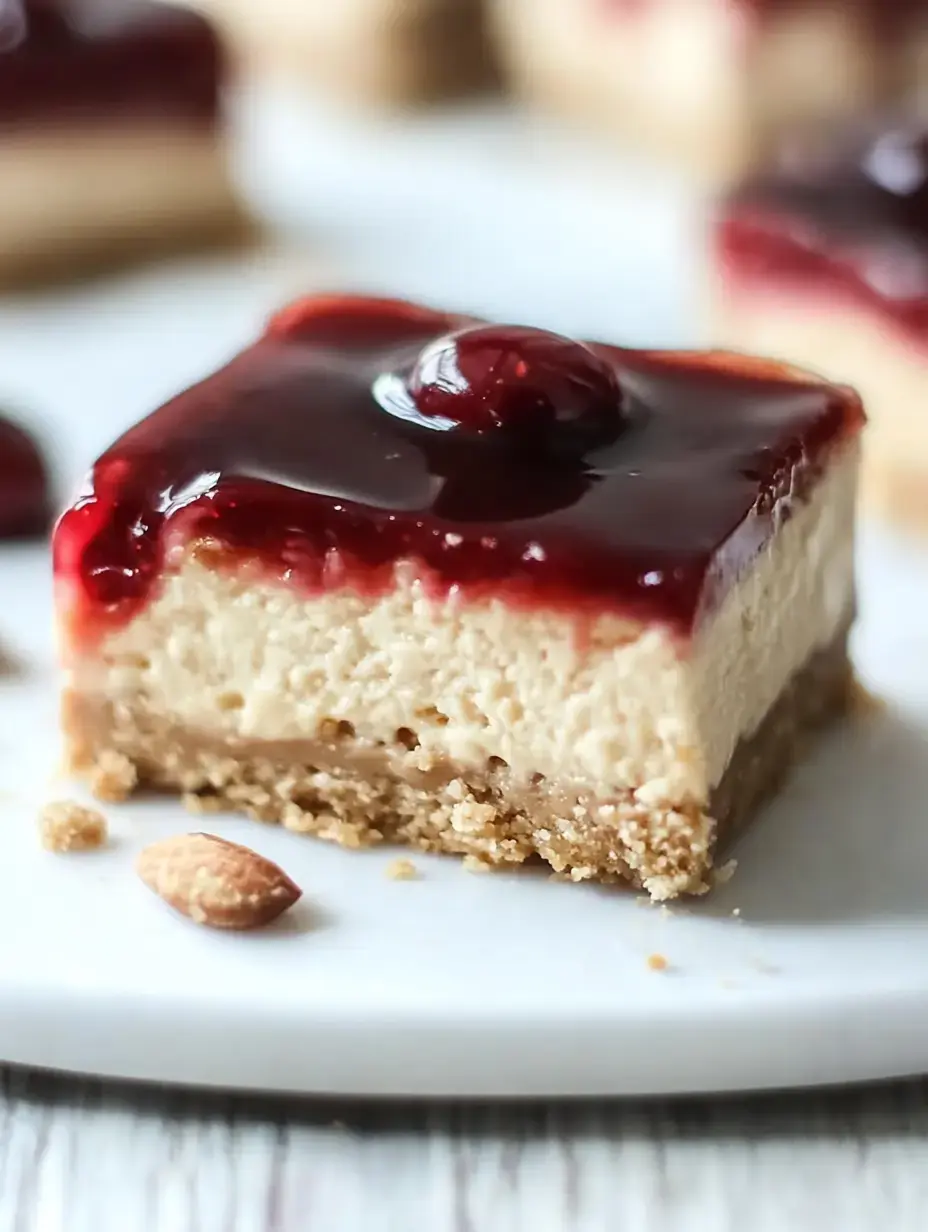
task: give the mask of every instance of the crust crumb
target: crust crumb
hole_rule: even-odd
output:
[[[392,861],[386,868],[386,874],[389,879],[396,881],[406,881],[418,879],[419,875],[419,871],[417,867],[410,859],[399,858]]]
[[[473,854],[465,854],[462,862],[464,870],[470,873],[475,873],[479,874],[488,873],[493,870],[493,865],[487,860]]]
[[[653,953],[647,957],[647,965],[649,969],[654,972],[665,972],[669,967],[669,962],[665,956],[659,953]]]
[[[758,973],[772,976],[780,974],[781,968],[764,959],[757,958],[752,960],[751,965]]]
[[[7,646],[0,645],[0,676],[5,677],[18,677],[24,674],[25,670],[23,662],[12,653]]]
[[[112,750],[103,750],[97,757],[89,782],[90,791],[99,800],[110,803],[121,803],[130,797],[138,783],[138,775],[136,766],[125,754]]]
[[[714,870],[712,876],[712,883],[714,887],[725,885],[731,880],[737,869],[738,863],[736,859],[731,859]]]
[[[105,817],[97,810],[84,807],[71,800],[49,802],[43,807],[39,815],[39,827],[42,846],[48,851],[59,853],[99,849],[107,840],[107,823]]]
[[[196,815],[214,814],[222,811],[223,803],[219,796],[206,793],[187,792],[182,794],[181,800],[184,807],[189,813]]]
[[[866,718],[875,717],[885,712],[887,708],[887,701],[870,691],[855,675],[851,682],[850,689],[849,708],[852,715],[859,718]]]

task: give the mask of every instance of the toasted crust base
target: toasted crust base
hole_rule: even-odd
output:
[[[383,841],[473,857],[490,866],[519,865],[537,856],[573,880],[626,881],[661,900],[704,892],[711,887],[714,860],[760,803],[775,791],[815,731],[848,709],[852,695],[846,627],[828,648],[817,653],[789,683],[755,734],[741,743],[710,802],[643,803],[631,792],[606,796],[591,790],[565,790],[545,782],[513,783],[504,763],[474,768],[423,762],[411,731],[390,745],[361,744],[346,725],[335,724],[315,741],[238,745],[185,730],[143,708],[71,692],[64,697],[64,721],[70,770],[93,780],[114,754],[133,763],[139,785],[181,791],[195,810],[224,807],[355,848]]]

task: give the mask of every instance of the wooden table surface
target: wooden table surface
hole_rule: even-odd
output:
[[[11,1071],[4,1073],[0,1098],[0,1232],[420,1232],[820,1232],[924,1232],[928,1227],[928,1081],[844,1092],[696,1102],[487,1107],[320,1105],[148,1089]]]

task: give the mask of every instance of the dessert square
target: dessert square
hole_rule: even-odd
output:
[[[98,0],[11,0],[0,12],[0,287],[92,272],[131,259],[218,242],[242,235],[247,227],[226,173],[220,97],[225,75],[224,54],[214,31],[204,19],[174,5],[139,0],[101,5]]]
[[[544,107],[616,133],[636,145],[684,164],[712,181],[729,179],[739,173],[784,132],[829,122],[923,92],[927,6],[907,0],[492,0],[491,11],[501,63],[519,93]]]
[[[920,123],[910,122],[834,131],[818,140],[788,143],[766,166],[743,182],[720,208],[715,230],[711,336],[717,344],[782,358],[856,387],[862,394],[870,419],[861,489],[868,508],[928,528],[928,436],[924,414],[924,389],[928,376],[928,135]]]
[[[660,900],[705,890],[724,846],[801,755],[813,730],[842,713],[848,697],[847,637],[854,613],[853,516],[862,410],[855,394],[783,366],[730,355],[638,352],[388,301],[326,296],[295,303],[229,365],[145,418],[102,456],[55,532],[55,573],[64,670],[64,727],[71,770],[87,776],[114,754],[135,764],[139,783],[192,794],[193,805],[227,804],[254,817],[353,846],[384,840],[507,866],[538,857],[573,879],[627,880]]]
[[[259,6],[251,0],[196,0],[196,7],[211,16],[224,28],[245,62],[260,73],[278,74],[364,104],[395,104],[419,103],[469,93],[490,85],[494,79],[487,46],[482,0],[347,0],[294,3],[289,0],[267,0]]]

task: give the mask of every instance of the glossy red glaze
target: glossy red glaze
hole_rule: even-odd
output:
[[[801,293],[853,296],[892,319],[922,344],[928,343],[928,133],[920,127],[902,126],[832,133],[825,142],[785,145],[770,167],[735,192],[722,213],[717,235],[720,257],[729,278],[757,280],[764,286],[788,285]]]
[[[44,535],[49,528],[51,520],[51,504],[47,471],[37,444],[26,432],[6,419],[0,418],[0,538],[8,539]]]
[[[413,376],[426,352],[441,348],[476,321],[400,303],[343,297],[306,301],[280,313],[260,340],[219,372],[167,404],[127,433],[95,465],[81,497],[59,522],[55,538],[56,571],[76,638],[89,639],[130,619],[150,599],[177,546],[206,540],[219,568],[257,560],[265,575],[308,593],[344,586],[375,594],[392,586],[396,562],[412,561],[430,591],[583,613],[609,610],[660,621],[685,633],[749,562],[818,473],[831,446],[859,430],[863,416],[855,396],[830,386],[789,380],[780,367],[731,357],[634,352],[597,344],[582,346],[539,331],[491,328],[482,335],[497,342],[468,353],[466,382],[444,394],[442,423],[421,412]],[[501,433],[474,432],[474,402],[490,387],[509,429]],[[539,422],[522,406],[508,419],[506,389],[533,374]],[[558,418],[565,389],[570,399],[566,423]]]
[[[438,430],[459,429],[498,447],[531,448],[547,453],[574,455],[612,442],[624,426],[623,395],[613,366],[585,345],[546,331],[522,327],[479,324],[462,327],[425,345],[406,372],[398,373],[375,386],[375,396],[397,415],[419,417]]]
[[[218,113],[223,54],[215,32],[205,19],[185,9],[149,0],[0,0],[0,124],[59,123],[74,119],[97,120],[185,118],[198,123],[212,123]]]

